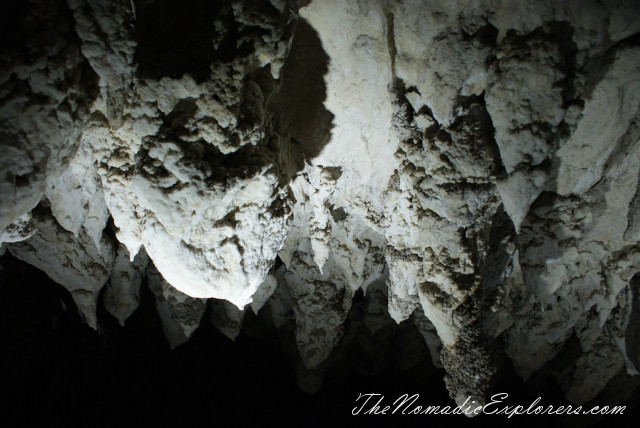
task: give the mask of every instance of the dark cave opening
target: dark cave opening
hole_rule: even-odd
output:
[[[213,327],[207,314],[189,342],[171,351],[163,334],[151,291],[143,285],[140,306],[122,328],[106,311],[101,301],[98,309],[99,329],[94,332],[82,322],[69,293],[37,269],[8,255],[3,255],[0,276],[0,342],[3,420],[67,425],[82,422],[96,427],[124,423],[187,423],[191,421],[213,423],[230,417],[240,423],[288,420],[316,427],[334,421],[361,418],[357,423],[378,425],[390,421],[380,415],[351,415],[360,394],[379,393],[388,401],[404,394],[420,394],[420,404],[443,406],[452,405],[443,381],[444,371],[433,367],[426,349],[411,348],[418,342],[406,341],[407,335],[419,334],[412,324],[401,323],[394,334],[363,337],[358,315],[366,298],[356,296],[345,336],[356,336],[369,344],[377,340],[379,349],[390,346],[385,341],[392,341],[389,355],[392,360],[404,352],[424,353],[423,362],[407,369],[394,362],[380,366],[356,344],[343,341],[329,359],[323,388],[315,394],[305,393],[297,386],[294,361],[286,346],[287,339],[260,313],[256,316],[248,311],[240,334],[234,343]],[[543,404],[566,405],[566,400],[546,368],[523,383],[507,364],[500,379],[488,396],[504,391],[510,395],[505,405],[528,404],[541,395]],[[463,416],[401,415],[393,419],[409,426],[437,423],[475,425],[510,426],[522,417],[482,416],[470,420]],[[629,407],[624,417],[609,417],[599,420],[566,417],[537,416],[535,420],[547,426],[598,426],[633,419],[638,413],[637,404]]]
[[[156,79],[164,77],[179,78],[188,73],[197,81],[204,81],[210,75],[210,64],[216,54],[213,43],[213,39],[216,33],[215,26],[215,18],[225,3],[221,1],[191,0],[176,2],[169,0],[135,0],[136,18],[136,34],[137,44],[135,57],[138,64],[138,76]]]

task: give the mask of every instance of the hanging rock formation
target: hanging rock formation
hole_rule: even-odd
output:
[[[152,289],[165,333],[172,349],[190,338],[208,309],[212,323],[231,340],[240,334],[246,311],[268,310],[271,321],[290,341],[300,384],[310,392],[320,388],[328,361],[337,360],[347,343],[360,343],[372,372],[383,364],[385,349],[366,339],[379,334],[390,338],[402,323],[413,323],[423,336],[434,365],[445,368],[447,389],[459,405],[469,397],[481,404],[506,363],[524,379],[554,361],[554,375],[570,401],[582,404],[595,398],[614,379],[640,371],[639,313],[640,227],[640,7],[636,1],[473,1],[311,0],[210,1],[126,0],[60,0],[46,3],[11,0],[1,5],[0,87],[0,242],[2,250],[37,267],[70,291],[87,325],[98,328],[96,311],[102,286],[104,307],[123,325],[139,304],[141,285]]]

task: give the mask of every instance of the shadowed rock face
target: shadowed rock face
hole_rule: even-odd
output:
[[[0,190],[3,202],[0,208],[0,228],[4,229],[36,206],[43,197],[48,181],[64,172],[79,145],[79,138],[85,125],[92,105],[97,96],[97,76],[81,53],[81,40],[78,36],[72,14],[65,1],[53,1],[46,4],[36,1],[5,1],[0,7],[1,20],[0,93],[2,104],[0,111],[0,149],[4,155],[0,158],[2,173],[0,180]]]
[[[152,291],[165,334],[172,348],[188,341],[203,320],[209,320],[229,339],[238,337],[251,310],[276,328],[305,392],[320,390],[324,376],[350,366],[342,362],[354,348],[357,371],[379,372],[400,348],[387,346],[395,335],[423,338],[434,365],[443,367],[451,399],[481,403],[501,376],[513,372],[525,380],[544,371],[552,374],[570,402],[585,403],[609,396],[639,370],[640,184],[640,8],[635,1],[441,2],[375,0],[349,1],[62,0],[49,2],[5,1],[0,8],[0,249],[36,267],[69,290],[86,324],[101,330],[97,309],[102,303],[122,326],[137,309],[144,284]],[[407,355],[400,366],[417,367]]]
[[[627,354],[632,363],[637,367],[640,365],[640,337],[637,328],[634,327],[638,324],[638,319],[640,316],[640,287],[639,278],[636,274],[632,279],[630,287],[632,301],[630,318],[627,326],[626,335],[626,341],[625,345],[627,350]]]

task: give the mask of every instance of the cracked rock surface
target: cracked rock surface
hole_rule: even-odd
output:
[[[355,348],[357,371],[375,374],[390,360],[388,342],[396,339],[446,371],[445,381],[451,398],[461,405],[468,397],[480,404],[508,366],[524,380],[548,368],[571,403],[585,403],[611,393],[640,371],[640,6],[634,0],[425,2],[418,0],[262,0],[258,1],[76,0],[46,2],[7,0],[0,7],[0,250],[35,266],[70,292],[86,324],[99,330],[99,304],[124,327],[140,303],[141,287],[149,287],[171,349],[189,340],[201,322],[210,322],[232,341],[241,334],[246,316],[266,318],[278,331],[302,388],[313,393]],[[418,358],[407,351],[398,358],[402,367],[416,367]]]

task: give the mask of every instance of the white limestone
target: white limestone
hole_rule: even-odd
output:
[[[225,2],[204,24],[193,16],[194,34],[202,31],[212,38],[204,51],[190,52],[191,45],[157,46],[153,25],[170,27],[180,14],[155,23],[143,5],[124,0],[69,0],[69,10],[33,11],[43,33],[35,39],[44,49],[2,53],[0,113],[0,244],[70,290],[89,326],[98,327],[95,312],[99,290],[109,280],[103,303],[122,325],[139,304],[140,287],[146,274],[171,348],[186,342],[198,326],[211,297],[211,321],[231,340],[239,335],[247,304],[256,315],[266,305],[276,328],[295,328],[296,370],[307,391],[321,387],[323,365],[341,341],[356,292],[372,289],[364,323],[371,334],[385,330],[383,301],[395,323],[411,319],[425,339],[434,362],[447,370],[446,385],[458,405],[469,395],[480,403],[498,369],[492,344],[502,343],[518,374],[526,379],[564,350],[576,349],[577,358],[555,374],[568,399],[580,403],[593,399],[618,372],[638,373],[632,279],[640,270],[640,50],[637,46],[640,10],[634,1],[470,1],[314,0],[297,12],[297,1]],[[73,23],[72,31],[52,18]]]

